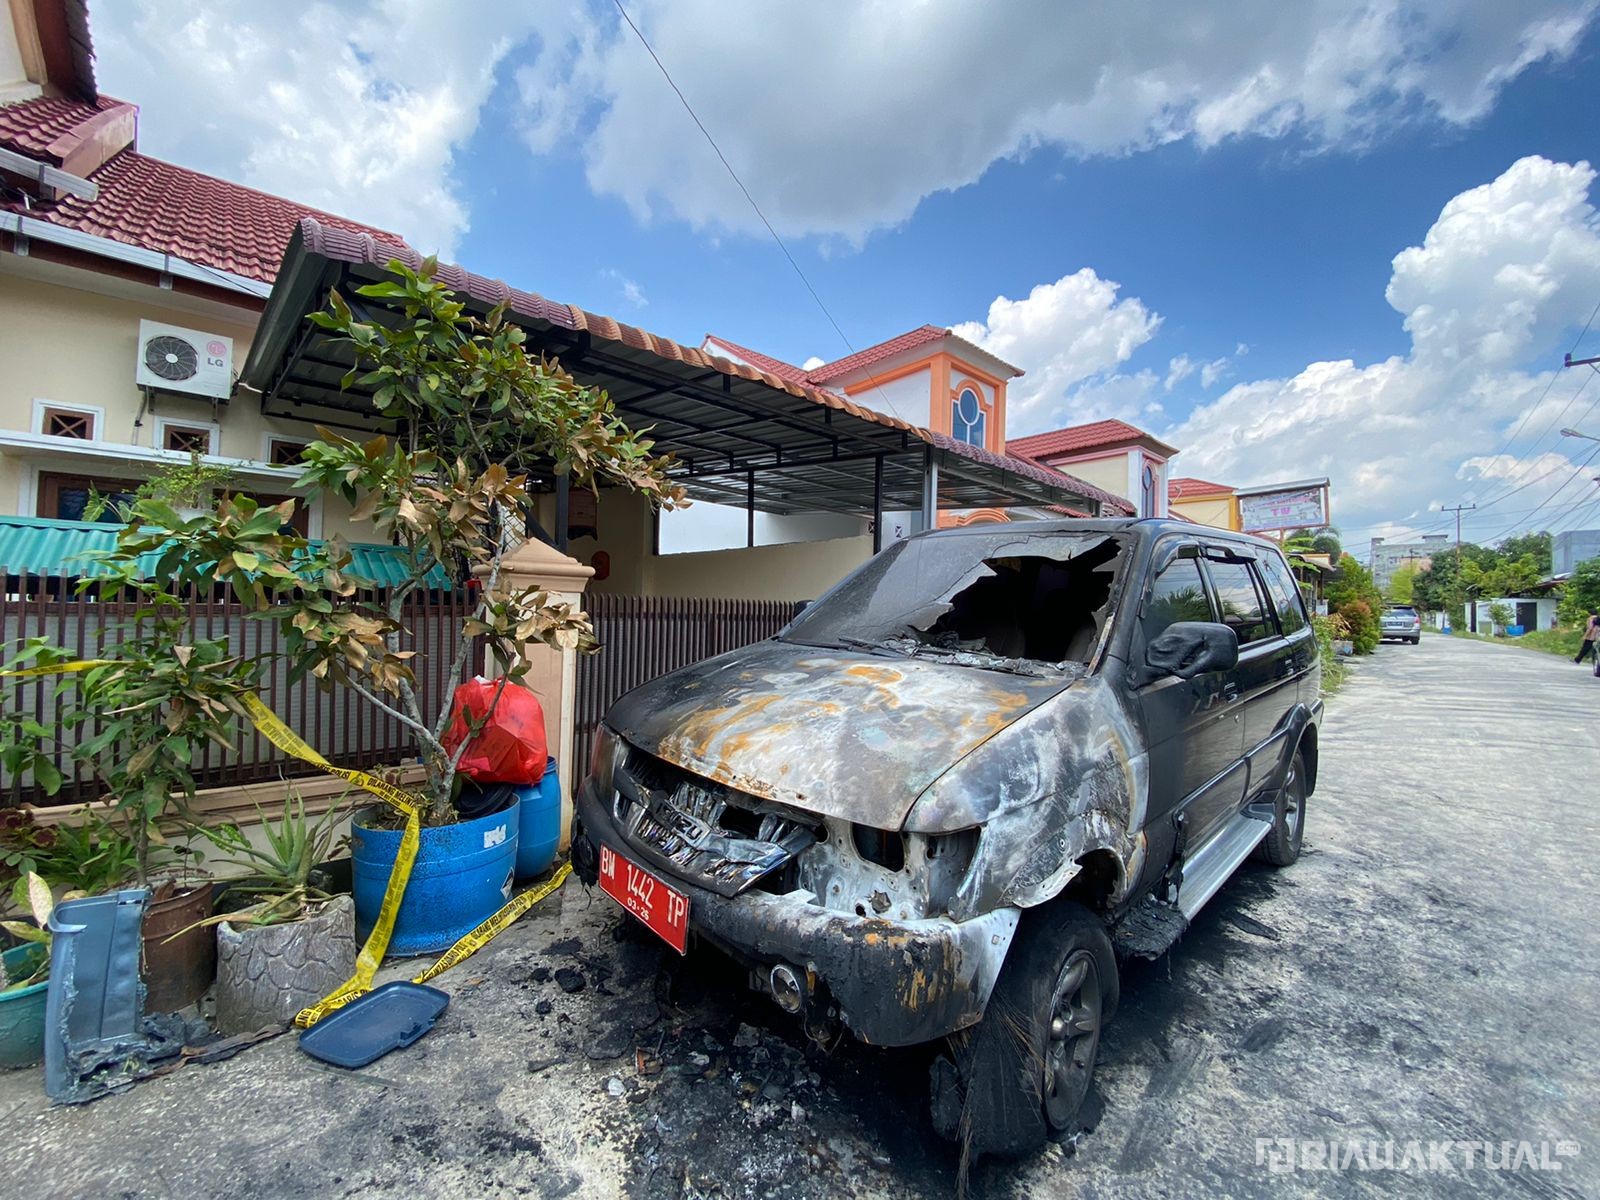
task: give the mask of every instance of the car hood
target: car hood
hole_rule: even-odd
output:
[[[925,659],[824,649],[770,639],[666,675],[627,694],[610,710],[605,723],[638,749],[747,793],[824,815],[886,829],[899,828],[916,799],[941,775],[975,748],[1082,677],[1082,669],[1070,666],[1061,674],[1038,678]]]

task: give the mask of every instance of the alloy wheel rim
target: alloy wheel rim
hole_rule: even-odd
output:
[[[1077,1114],[1087,1094],[1093,1070],[1101,1021],[1102,999],[1098,969],[1092,954],[1081,947],[1068,956],[1056,981],[1048,1020],[1044,1085],[1044,1107],[1052,1128],[1062,1130]]]
[[[1299,773],[1292,768],[1284,787],[1285,807],[1285,826],[1291,843],[1297,843],[1300,836],[1304,805]]]

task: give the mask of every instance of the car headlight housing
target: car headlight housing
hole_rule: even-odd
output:
[[[626,743],[603,723],[596,730],[592,745],[588,771],[589,779],[601,797],[609,801],[615,794],[614,774],[627,752]]]

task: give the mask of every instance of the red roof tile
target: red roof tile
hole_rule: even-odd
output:
[[[1074,476],[1028,459],[1009,454],[1000,454],[958,440],[937,431],[928,431],[926,440],[940,449],[980,462],[1007,470],[1047,485],[1068,487],[1081,496],[1096,500],[1106,509],[1116,510],[1106,515],[1126,514],[1131,516],[1135,510],[1126,500]]]
[[[887,359],[903,352],[949,336],[949,331],[941,326],[925,325],[817,368],[808,373],[809,380],[816,383],[825,383]]]
[[[1195,478],[1184,477],[1170,480],[1168,484],[1169,499],[1188,499],[1208,496],[1233,494],[1234,488],[1229,485],[1211,482]]]
[[[805,369],[783,361],[733,342],[718,335],[708,334],[706,340],[731,351],[739,359],[767,373],[797,384],[806,384],[809,380]]]
[[[269,284],[274,278],[292,233],[302,218],[313,217],[326,226],[399,243],[399,236],[129,150],[117,155],[89,177],[100,189],[96,201],[69,198],[53,205],[34,208],[29,214],[52,224],[174,256]]]
[[[1149,442],[1175,453],[1176,449],[1161,442],[1152,435],[1120,420],[1111,419],[1008,440],[1007,447],[1009,452],[1035,459],[1045,458],[1131,442]]]
[[[47,161],[59,167],[65,156],[58,144],[64,139],[69,139],[78,128],[101,113],[125,105],[121,101],[103,95],[94,103],[59,97],[46,97],[0,106],[0,147]]]

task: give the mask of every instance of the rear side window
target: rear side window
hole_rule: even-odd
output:
[[[1196,559],[1179,557],[1172,560],[1156,577],[1144,611],[1143,628],[1147,645],[1175,622],[1191,621],[1211,622],[1214,618]]]
[[[1254,572],[1248,562],[1207,560],[1207,570],[1216,594],[1222,622],[1235,630],[1241,646],[1276,635],[1276,629],[1264,606]]]
[[[1284,634],[1292,634],[1304,628],[1307,622],[1301,593],[1286,565],[1274,555],[1264,555],[1258,562]]]

